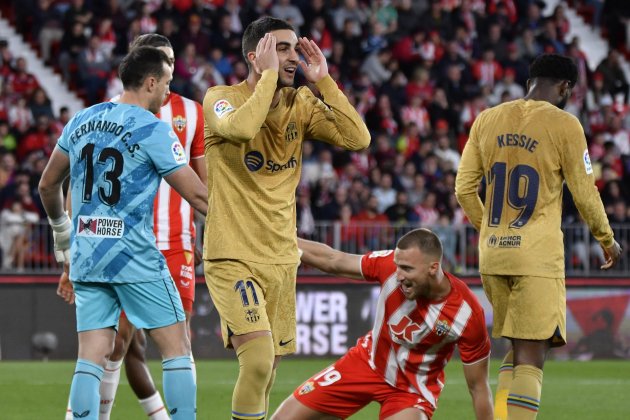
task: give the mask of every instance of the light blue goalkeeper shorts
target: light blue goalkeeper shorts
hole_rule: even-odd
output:
[[[165,327],[185,320],[185,315],[179,294],[171,277],[159,281],[139,283],[127,283],[73,282],[75,297],[77,328],[77,332],[113,327],[117,330],[121,309],[124,310],[129,321],[137,328],[152,329]]]

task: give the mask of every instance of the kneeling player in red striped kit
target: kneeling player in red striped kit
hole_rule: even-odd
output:
[[[493,412],[492,398],[488,380],[488,362],[490,347],[483,309],[474,295],[461,280],[441,270],[442,247],[437,235],[426,229],[417,229],[408,233],[399,240],[395,250],[372,252],[362,256],[337,251],[323,244],[299,239],[298,246],[303,251],[302,262],[329,273],[379,282],[382,288],[378,302],[374,327],[342,358],[298,387],[282,404],[273,416],[273,420],[281,420],[347,418],[374,400],[381,404],[380,419],[397,420],[415,420],[430,419],[434,411],[445,380],[444,370],[457,344],[464,366],[464,373],[471,395],[476,418],[491,420]]]

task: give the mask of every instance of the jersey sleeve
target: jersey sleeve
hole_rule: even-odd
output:
[[[187,158],[183,147],[177,136],[169,125],[161,120],[155,123],[152,134],[148,139],[145,150],[162,178],[174,172],[187,164]]]
[[[470,132],[469,139],[466,144],[463,151],[456,177],[455,190],[457,199],[465,214],[476,229],[480,229],[483,216],[483,205],[478,193],[478,188],[483,174],[483,170],[478,135],[480,118],[477,118],[474,122]]]
[[[490,355],[491,345],[485,322],[485,317],[483,309],[479,304],[471,305],[473,309],[473,314],[465,327],[463,332],[457,344],[462,362],[466,364],[473,364],[489,356]]]
[[[588,225],[594,237],[605,247],[613,246],[613,232],[609,224],[600,195],[595,185],[595,180],[585,137],[581,124],[575,117],[571,117],[567,124],[563,124],[565,128],[565,134],[561,140],[559,150],[563,174],[579,213]]]
[[[70,134],[74,126],[72,119],[70,122],[65,125],[60,136],[57,141],[56,147],[64,153],[64,154],[69,155],[70,151]]]
[[[257,84],[253,93],[241,106],[236,107],[230,95],[233,90],[229,90],[224,87],[209,89],[203,101],[203,113],[206,126],[208,132],[230,141],[245,143],[253,139],[260,130],[268,114],[277,85],[278,73],[272,70],[265,70]]]
[[[306,139],[317,139],[350,150],[361,150],[367,148],[370,143],[370,134],[363,120],[331,77],[327,76],[316,84],[324,99],[323,102],[314,96],[309,88],[300,88],[298,91],[307,104],[306,111],[310,117],[307,124]]]
[[[195,107],[197,115],[195,130],[192,140],[190,154],[191,159],[203,158],[204,154],[204,125],[203,108],[199,103],[195,102]]]
[[[361,263],[361,271],[365,280],[369,281],[378,282],[382,285],[396,270],[396,266],[393,259],[394,254],[394,250],[386,250],[382,251],[373,251],[362,256]]]

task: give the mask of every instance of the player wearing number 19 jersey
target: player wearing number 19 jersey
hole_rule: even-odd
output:
[[[566,332],[563,235],[561,229],[562,191],[565,180],[582,216],[609,257],[609,266],[614,263],[618,250],[594,181],[593,171],[583,130],[578,120],[572,115],[562,110],[577,79],[577,68],[570,58],[551,54],[538,57],[531,65],[527,97],[483,111],[475,121],[462,156],[456,180],[456,195],[463,209],[480,234],[479,244],[480,266],[484,289],[494,309],[493,336],[505,336],[513,341],[514,357],[509,352],[504,362],[505,381],[499,380],[495,418],[505,418],[507,411],[502,412],[506,395],[510,419],[535,418],[538,408],[544,359],[548,347],[566,344]],[[487,186],[483,205],[477,191],[483,175]]]

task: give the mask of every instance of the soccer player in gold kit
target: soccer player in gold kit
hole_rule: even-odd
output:
[[[316,139],[352,150],[361,150],[369,145],[370,135],[362,119],[329,75],[325,57],[313,41],[297,37],[292,26],[285,21],[269,17],[264,17],[248,25],[243,35],[242,50],[249,67],[248,80],[234,86],[216,86],[207,91],[203,104],[205,123],[205,151],[208,175],[209,207],[204,240],[204,271],[210,293],[221,318],[224,344],[235,349],[240,368],[232,400],[232,418],[253,420],[266,418],[268,398],[275,376],[275,368],[281,356],[295,352],[296,345],[295,294],[296,271],[299,260],[296,237],[295,191],[300,178],[303,140]],[[308,81],[316,86],[323,99],[319,99],[307,87],[293,88],[294,78],[299,66]]]
[[[456,180],[456,194],[460,204],[474,226],[480,232],[479,247],[480,259],[479,268],[485,292],[493,307],[494,315],[493,336],[510,338],[512,346],[501,367],[495,400],[495,419],[534,419],[538,412],[542,383],[542,369],[548,348],[566,344],[566,295],[564,279],[563,235],[561,230],[562,190],[565,181],[583,218],[602,247],[607,259],[602,269],[611,268],[619,260],[620,246],[614,239],[596,186],[583,130],[577,118],[563,110],[577,79],[577,67],[570,58],[552,54],[538,56],[531,65],[527,96],[522,99],[506,103],[485,111],[475,120],[462,156]],[[479,198],[478,188],[484,175],[487,186],[484,204]]]

